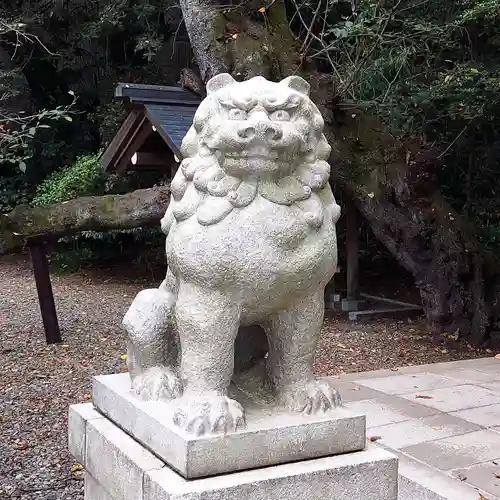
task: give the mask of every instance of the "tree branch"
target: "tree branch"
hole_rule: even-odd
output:
[[[0,215],[0,255],[16,251],[22,248],[28,239],[47,235],[59,237],[74,234],[81,231],[90,230],[100,231],[115,229],[134,228],[145,226],[158,225],[168,206],[170,192],[168,187],[144,189],[121,195],[111,195],[79,198],[58,204],[41,207],[19,206],[9,213]]]

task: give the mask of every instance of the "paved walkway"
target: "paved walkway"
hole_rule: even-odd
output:
[[[345,375],[335,380],[347,406],[367,414],[367,436],[378,445],[394,451],[400,458],[400,499],[406,499],[500,500],[500,359],[484,358],[472,360],[400,368],[396,371],[386,370]]]

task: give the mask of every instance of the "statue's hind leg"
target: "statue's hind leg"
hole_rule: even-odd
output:
[[[340,395],[326,380],[316,379],[313,374],[313,363],[318,339],[324,316],[324,293],[322,289],[314,294],[293,304],[286,310],[279,312],[265,326],[268,334],[269,348],[269,353],[267,365],[267,376],[272,385],[278,399],[279,403],[294,411],[298,411],[308,413],[321,412],[341,405]]]
[[[127,344],[127,362],[132,384],[132,390],[140,397],[147,400],[154,399],[169,400],[178,397],[181,393],[182,388],[177,374],[179,353],[177,335],[174,328],[173,319],[177,292],[175,278],[169,270],[163,283],[156,289],[147,289],[139,292],[132,303],[123,320],[123,326],[128,335]]]

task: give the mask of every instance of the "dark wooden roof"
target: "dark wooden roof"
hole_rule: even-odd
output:
[[[109,172],[113,171],[122,172],[128,169],[153,168],[160,170],[168,170],[174,160],[180,161],[182,157],[180,150],[181,144],[192,123],[197,108],[201,101],[200,97],[182,88],[163,86],[120,83],[115,90],[115,97],[123,102],[130,111],[128,116],[102,156],[101,163],[104,170]],[[139,153],[141,158],[154,159],[154,164],[135,165],[130,161],[135,153]]]

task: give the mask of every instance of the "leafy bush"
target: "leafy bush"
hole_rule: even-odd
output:
[[[35,206],[41,206],[51,204],[58,203],[82,196],[99,195],[104,194],[105,190],[105,179],[100,164],[99,155],[79,156],[74,164],[55,172],[43,181],[43,183],[37,188],[35,197],[31,203]]]

